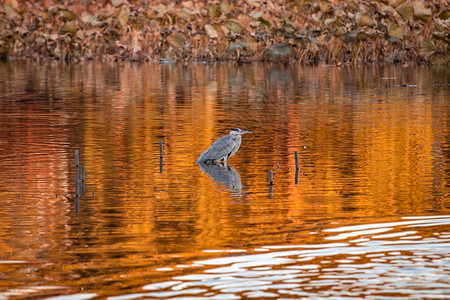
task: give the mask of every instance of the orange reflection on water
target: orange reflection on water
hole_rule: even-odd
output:
[[[118,278],[131,278],[126,285],[135,286],[146,283],[142,276],[158,277],[157,267],[168,266],[181,273],[183,263],[192,263],[192,258],[205,256],[202,249],[247,248],[290,243],[314,243],[324,236],[309,234],[334,222],[353,223],[365,218],[441,213],[449,212],[449,118],[448,87],[435,84],[449,81],[445,69],[381,67],[341,68],[323,66],[286,68],[276,65],[225,65],[96,64],[65,65],[52,62],[41,64],[12,62],[1,66],[0,91],[0,198],[2,202],[0,229],[0,259],[58,261],[54,266],[42,265],[29,275],[18,267],[25,281],[33,281],[40,271],[50,274],[47,283],[69,286],[88,286],[93,289],[105,278],[112,282],[109,294],[119,289]],[[203,172],[195,162],[200,154],[215,140],[235,127],[254,132],[244,136],[241,149],[228,163],[234,168],[224,173],[240,180],[231,188],[211,173]],[[80,200],[80,213],[74,213],[74,149],[79,149],[87,175],[86,196]],[[295,185],[294,150],[299,152],[301,173]],[[164,164],[162,174],[159,167],[159,140],[164,140]],[[270,196],[266,173],[274,169],[275,185]],[[9,277],[7,287],[19,285],[19,281]],[[122,266],[116,275],[110,275],[115,266]]]

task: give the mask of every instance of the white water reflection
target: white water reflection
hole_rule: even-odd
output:
[[[294,297],[314,299],[323,298],[338,298],[393,299],[399,298],[418,299],[429,298],[450,299],[450,283],[448,279],[450,275],[450,215],[437,217],[408,217],[396,222],[369,224],[331,228],[323,231],[338,234],[326,238],[323,244],[303,245],[284,245],[266,246],[255,250],[256,254],[249,253],[195,261],[195,266],[203,266],[204,271],[199,273],[174,276],[173,280],[145,285],[142,289],[151,292],[113,297],[109,299],[135,299],[140,297],[182,299],[226,299],[257,298],[290,298]],[[326,243],[326,240],[340,240],[341,242]],[[387,231],[391,233],[378,234]],[[351,239],[359,236],[358,240]]]

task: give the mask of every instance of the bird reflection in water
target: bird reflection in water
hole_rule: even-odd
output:
[[[239,174],[233,167],[219,163],[213,163],[215,164],[197,162],[197,163],[203,172],[208,174],[213,180],[221,185],[225,186],[230,189],[231,192],[242,192],[242,187],[241,178]]]

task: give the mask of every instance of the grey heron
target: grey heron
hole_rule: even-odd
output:
[[[207,163],[209,162],[216,163],[223,160],[224,165],[227,165],[227,159],[238,151],[242,140],[241,135],[247,133],[251,133],[251,131],[246,131],[236,128],[230,131],[229,135],[223,136],[214,142],[207,150],[202,153],[196,163]]]

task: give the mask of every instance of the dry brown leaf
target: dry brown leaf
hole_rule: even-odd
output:
[[[97,11],[96,10],[95,17],[100,18],[108,18],[114,15],[114,8],[111,6],[109,5],[104,8]]]
[[[355,18],[357,25],[361,27],[376,25],[376,22],[370,14],[366,12],[362,12],[360,11],[356,13]]]
[[[129,13],[128,9],[123,9],[125,10],[121,10],[119,15],[118,17],[118,21],[121,27],[125,26],[127,24],[129,17]]]
[[[388,35],[391,37],[396,38],[400,40],[402,40],[404,36],[403,28],[394,23],[390,22],[389,23],[387,28],[388,30]]]
[[[243,25],[238,21],[234,19],[230,19],[225,22],[225,23],[229,30],[233,32],[234,33],[238,34],[242,34],[246,31]]]
[[[124,0],[111,0],[111,4],[115,7],[117,7],[124,4],[128,5],[128,1]]]
[[[413,5],[408,1],[409,2],[405,2],[396,8],[397,11],[403,19],[407,21],[408,20],[414,15],[413,9]]]
[[[231,12],[233,8],[229,3],[225,2],[221,2],[219,6],[221,12],[225,14],[227,14]]]
[[[174,32],[167,36],[167,41],[171,46],[176,47],[180,47],[184,45],[186,41],[186,37],[182,34],[180,33]]]
[[[432,55],[436,53],[437,49],[435,45],[432,41],[425,39],[422,44],[421,51],[423,53],[428,56]]]
[[[331,3],[327,1],[319,1],[318,6],[319,4],[319,9],[323,12],[327,12],[329,11],[331,7]]]
[[[218,5],[213,4],[209,3],[211,4],[207,4],[206,9],[207,9],[209,14],[211,18],[215,19],[219,17],[220,17],[221,13],[220,9],[216,6]]]
[[[424,3],[422,1],[416,0],[413,5],[414,11],[414,16],[419,19],[427,22],[431,19],[432,13],[431,9],[425,7]]]
[[[11,19],[20,18],[19,14],[17,14],[15,10],[10,6],[9,5],[5,5],[5,11],[7,19]]]
[[[218,34],[216,29],[212,26],[208,24],[207,23],[204,27],[208,36],[211,38],[217,38]]]
[[[259,19],[257,18],[263,17],[261,16],[265,13],[262,11],[253,11],[248,15],[254,19]]]
[[[76,33],[78,29],[78,25],[77,21],[69,21],[65,23],[59,28],[60,33],[64,34],[69,33],[74,34]]]
[[[71,21],[77,18],[77,15],[71,11],[66,9],[62,10],[61,9],[60,14],[61,18],[65,21]]]
[[[390,0],[389,3],[389,5],[395,8],[397,8],[397,7],[405,2],[405,0]]]

